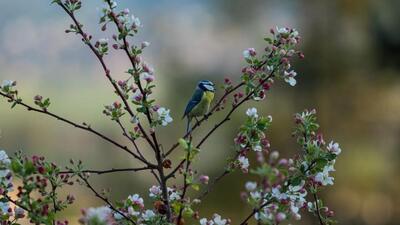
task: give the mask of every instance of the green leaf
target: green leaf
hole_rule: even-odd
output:
[[[179,145],[184,149],[185,149],[185,150],[189,148],[189,146],[186,140],[182,138],[181,137],[178,141]]]
[[[12,160],[11,164],[11,168],[14,173],[20,173],[23,167],[19,161],[17,160]]]
[[[194,189],[195,191],[199,191],[200,190],[200,186],[197,184],[193,184],[191,185],[192,189]]]
[[[31,161],[26,161],[24,166],[25,168],[25,174],[28,175],[29,175],[35,172],[35,167]]]

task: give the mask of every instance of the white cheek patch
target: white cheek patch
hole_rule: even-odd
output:
[[[214,91],[214,87],[210,85],[206,85],[208,84],[204,85],[205,88],[210,91]]]

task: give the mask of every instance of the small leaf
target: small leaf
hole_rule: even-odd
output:
[[[189,146],[186,140],[182,138],[181,137],[178,141],[179,145],[184,149],[185,149],[185,150],[189,148]]]

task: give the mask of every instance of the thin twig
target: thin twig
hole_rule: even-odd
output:
[[[313,193],[313,196],[315,201],[317,213],[318,219],[319,219],[320,225],[324,225],[322,218],[322,216],[320,212],[320,209],[318,203],[319,202],[318,197],[316,193]]]
[[[144,167],[140,168],[124,168],[116,169],[100,170],[87,170],[79,171],[85,173],[97,174],[99,175],[112,173],[123,172],[136,172],[146,170],[150,170],[153,168],[149,167]],[[77,173],[74,171],[62,171],[58,173],[61,174],[70,174]]]
[[[253,211],[239,224],[241,225],[245,225],[249,224],[247,222],[257,213],[265,207],[271,203],[272,202],[267,201],[258,208],[253,209]]]

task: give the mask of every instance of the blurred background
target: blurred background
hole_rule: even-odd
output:
[[[159,104],[171,109],[174,124],[158,130],[166,149],[184,133],[185,122],[180,119],[187,100],[199,79],[209,79],[220,85],[225,76],[237,80],[243,65],[242,52],[247,47],[263,48],[263,37],[271,27],[284,26],[297,28],[304,39],[300,47],[307,58],[294,64],[298,77],[298,85],[294,87],[281,83],[275,85],[265,101],[257,105],[262,114],[272,115],[274,120],[269,136],[273,149],[279,150],[284,157],[291,156],[299,150],[291,136],[293,125],[292,115],[306,108],[316,108],[325,139],[338,141],[343,151],[336,163],[335,186],[323,190],[323,199],[335,212],[340,224],[353,224],[382,225],[397,224],[400,219],[400,163],[400,13],[400,0],[256,0],[252,1],[230,0],[213,1],[209,0],[169,0],[120,1],[119,7],[127,7],[140,18],[144,26],[135,40],[139,43],[144,40],[152,43],[144,54],[146,61],[155,67],[157,89],[155,95]],[[8,79],[17,80],[21,96],[30,104],[33,96],[39,94],[52,98],[51,111],[76,121],[90,123],[95,128],[120,141],[124,141],[117,126],[101,114],[103,106],[117,99],[96,60],[75,35],[64,34],[71,21],[59,8],[47,1],[0,1],[0,80]],[[10,153],[21,150],[27,154],[45,155],[47,159],[65,166],[70,158],[81,159],[89,169],[114,168],[134,166],[138,163],[99,138],[42,115],[28,112],[19,107],[11,111],[9,104],[3,99],[0,103],[0,149],[5,149]],[[225,178],[206,199],[200,215],[210,217],[214,211],[235,221],[241,221],[250,211],[240,199],[239,193],[244,189],[245,177],[238,172]],[[227,157],[233,154],[232,139],[243,119],[244,105],[223,128],[217,131],[204,147],[195,166],[201,174],[209,174],[211,179],[222,171]],[[97,189],[110,187],[113,199],[118,200],[136,192],[147,197],[147,190],[154,182],[147,173],[125,173],[117,175],[104,175],[92,178]],[[97,38],[109,37],[109,33],[102,33],[97,25],[102,1],[86,1],[78,16],[85,28]],[[83,186],[65,191],[76,193],[78,201],[63,215],[76,225],[82,208],[101,205]],[[115,78],[122,77],[130,64],[121,52],[113,51],[106,59]],[[220,113],[208,121],[202,130],[195,131],[200,136],[225,114]],[[293,224],[318,224],[316,219],[305,216],[300,223],[293,220]],[[175,158],[181,157],[182,152],[177,151]]]

